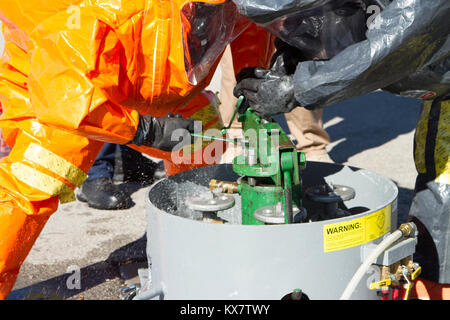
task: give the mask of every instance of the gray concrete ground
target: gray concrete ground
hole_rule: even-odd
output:
[[[129,183],[123,186],[129,189],[136,206],[128,210],[104,211],[89,208],[86,204],[78,202],[62,205],[50,219],[23,265],[10,299],[120,299],[119,290],[124,285],[124,276],[120,271],[131,262],[145,262],[145,232],[146,228],[145,215],[145,199],[147,188],[137,190],[137,186]],[[414,128],[420,111],[420,105],[418,101],[394,96],[384,92],[376,92],[326,109],[324,115],[325,126],[331,137],[332,142],[328,149],[331,157],[334,161],[368,169],[390,178],[400,187],[399,210],[402,220],[406,217],[413,192],[415,177],[415,169],[412,156]],[[219,71],[210,87],[215,91],[220,90]],[[80,283],[74,282],[78,269],[80,277]]]

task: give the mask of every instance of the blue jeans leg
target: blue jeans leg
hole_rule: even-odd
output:
[[[88,173],[88,177],[86,181],[90,181],[101,178],[113,178],[114,173],[115,159],[116,150],[119,145],[109,143],[105,143],[102,149],[98,155],[93,165]]]

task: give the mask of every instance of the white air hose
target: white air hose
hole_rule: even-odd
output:
[[[355,289],[369,268],[384,251],[403,236],[408,236],[412,234],[415,229],[415,225],[412,223],[406,223],[401,225],[398,229],[388,236],[380,243],[374,249],[361,265],[356,272],[353,277],[348,284],[340,298],[340,300],[349,300]]]

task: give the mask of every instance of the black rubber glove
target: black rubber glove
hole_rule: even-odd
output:
[[[300,50],[288,44],[277,38],[274,42],[277,50],[272,57],[270,65],[270,70],[288,75],[292,75],[295,73],[298,63],[307,60],[306,58]]]
[[[194,140],[190,133],[194,132],[194,119],[183,119],[180,114],[174,115],[168,113],[167,117],[154,117],[149,115],[139,116],[139,122],[138,129],[134,138],[127,144],[134,144],[139,146],[141,145],[151,147],[170,152],[181,149],[185,145],[192,144]],[[182,129],[181,134],[177,132],[173,135],[174,131],[178,129]],[[178,140],[172,140],[176,138]]]
[[[304,60],[304,56],[298,48],[293,47],[279,39],[275,39],[275,45],[277,49],[271,60],[271,66],[269,70],[254,68],[247,68],[242,70],[236,77],[238,84],[234,91],[234,95],[237,97],[244,95],[246,100],[255,111],[258,114],[265,118],[268,118],[274,115],[288,112],[299,105],[295,100],[293,82],[293,77],[298,63]]]
[[[236,97],[243,96],[246,98],[249,104],[255,111],[259,115],[264,118],[269,118],[274,115],[290,112],[294,108],[300,104],[295,99],[294,92],[293,75],[287,75],[277,71],[255,68],[254,71],[253,77],[249,78],[245,78],[238,83],[233,92]]]

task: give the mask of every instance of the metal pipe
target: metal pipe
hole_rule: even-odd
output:
[[[252,147],[253,148],[248,148],[248,156],[247,161],[249,166],[253,166],[257,164],[258,162],[256,149]],[[249,185],[251,186],[255,186],[256,184],[256,179],[253,177],[248,176],[248,178],[247,180]]]
[[[195,133],[191,133],[191,136],[203,139],[212,140],[217,140],[231,143],[242,146],[246,146],[248,143],[248,141],[244,139],[238,138],[227,138],[216,136],[212,136],[201,134]]]
[[[224,193],[230,193],[228,194],[238,193],[238,186],[239,186],[237,182],[221,181],[214,179],[212,179],[209,184],[210,189],[213,190],[219,188],[221,188],[222,189]]]

